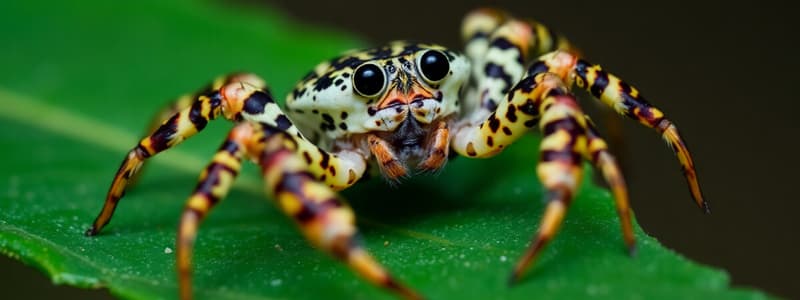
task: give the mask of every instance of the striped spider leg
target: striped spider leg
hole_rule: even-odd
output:
[[[184,209],[178,231],[176,251],[180,299],[192,299],[191,270],[192,249],[199,224],[217,203],[226,196],[239,171],[243,158],[249,158],[261,167],[267,192],[283,212],[292,217],[311,244],[343,261],[366,280],[411,299],[420,298],[415,292],[397,282],[360,244],[353,212],[339,197],[335,191],[349,187],[362,176],[366,168],[365,155],[359,151],[345,148],[333,153],[322,150],[305,138],[277,105],[261,79],[252,74],[237,74],[218,79],[208,88],[191,96],[194,100],[188,106],[183,97],[165,110],[176,112],[149,135],[141,140],[128,154],[114,177],[103,208],[86,235],[96,236],[110,220],[129,182],[148,158],[173,147],[202,130],[208,122],[220,116],[237,123],[202,174]]]
[[[570,90],[573,83],[586,90],[619,113],[657,130],[672,147],[678,158],[696,203],[706,212],[710,212],[708,204],[702,197],[691,157],[675,126],[665,118],[663,113],[644,100],[636,89],[596,66],[578,58],[578,51],[562,38],[535,22],[517,20],[500,11],[481,9],[468,14],[463,27],[463,35],[467,42],[467,53],[473,61],[473,88],[469,90],[465,99],[469,110],[463,121],[455,126],[452,143],[453,150],[464,156],[482,158],[492,156],[500,152],[530,129],[538,126],[543,134],[537,173],[546,191],[544,196],[547,203],[538,231],[527,250],[512,272],[510,282],[517,281],[557,231],[580,184],[583,175],[581,164],[583,160],[591,161],[600,171],[610,186],[615,198],[624,240],[631,255],[636,251],[626,187],[620,169],[595,128],[581,110]],[[529,54],[542,55],[526,70],[524,66]]]

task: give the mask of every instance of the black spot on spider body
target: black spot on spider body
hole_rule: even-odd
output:
[[[314,114],[319,114],[319,110],[315,109],[313,109],[312,112]]]
[[[343,120],[347,119],[348,115],[349,114],[345,111],[342,111],[340,115],[340,118]]]
[[[330,172],[332,176],[336,176],[336,172],[337,172],[335,167],[332,165],[328,167],[328,171]]]
[[[311,155],[310,157],[310,153],[306,151],[303,151],[302,154],[303,157],[306,163],[306,164],[310,165],[312,162],[313,161]]]
[[[607,73],[600,70],[595,70],[595,80],[590,87],[590,93],[595,97],[600,98],[603,93],[607,87],[609,82],[609,78]]]
[[[344,67],[349,67],[354,68],[363,63],[364,61],[360,59],[357,57],[351,56],[347,56],[349,57],[340,57],[335,59],[331,61],[331,68],[336,70],[340,70],[346,68]]]
[[[295,89],[293,90],[292,95],[294,99],[297,99],[304,96],[306,91],[306,89],[304,86],[303,88]]]
[[[255,115],[263,113],[267,104],[275,102],[270,95],[264,92],[260,91],[256,91],[248,97],[244,104],[243,110],[248,114]]]
[[[492,132],[495,133],[498,131],[500,125],[500,121],[496,116],[494,112],[489,116],[489,122],[488,124]]]
[[[377,110],[376,109],[372,107],[368,107],[367,111],[370,116],[374,116],[377,112]]]
[[[530,76],[534,76],[540,73],[548,72],[549,71],[549,67],[545,62],[541,61],[537,61],[528,68],[527,75]]]
[[[320,151],[320,153],[322,156],[322,158],[320,162],[320,166],[324,169],[328,168],[330,159],[330,154],[324,151]]]
[[[339,78],[334,81],[334,85],[338,86],[342,84],[345,81],[341,78]]]
[[[491,147],[495,145],[494,144],[493,137],[491,136],[487,136],[486,141],[487,145]]]
[[[503,67],[499,65],[489,62],[491,63],[487,63],[484,69],[484,73],[487,77],[492,78],[496,78],[501,79],[504,83],[505,87],[503,91],[505,94],[508,90],[508,89],[512,84],[512,79],[510,75],[504,71]]]
[[[519,107],[519,110],[523,113],[530,116],[535,116],[539,114],[536,110],[536,105],[533,100],[529,99],[527,99],[527,100],[524,104]]]
[[[280,130],[284,131],[290,128],[292,125],[291,121],[288,119],[286,115],[282,114],[281,114],[275,119],[276,125],[276,127]]]
[[[538,122],[538,119],[532,119],[527,121],[526,121],[523,123],[525,127],[530,128],[532,128],[536,126]]]
[[[321,117],[322,117],[323,121],[320,125],[320,129],[323,131],[332,131],[336,129],[336,127],[333,119],[330,115],[326,113],[322,113]]]
[[[323,131],[332,131],[336,129],[334,125],[332,124],[324,123],[320,123],[320,130]]]
[[[527,76],[518,82],[514,89],[517,90],[521,91],[523,93],[529,93],[533,91],[537,84],[536,81],[536,76]]]
[[[339,122],[339,127],[341,130],[346,131],[348,128],[346,124],[347,123],[342,122],[340,124]]]
[[[434,100],[438,101],[436,102],[441,102],[443,98],[443,92],[439,91],[438,90],[434,96]],[[437,86],[436,88],[438,88]]]
[[[203,101],[195,101],[192,106],[189,114],[189,118],[191,122],[196,128],[199,131],[205,128],[209,120],[203,114]]]
[[[313,90],[318,92],[324,90],[328,88],[332,85],[333,81],[329,74],[327,74],[317,79],[317,80],[314,85],[314,86]]]
[[[517,47],[507,39],[503,37],[498,37],[491,41],[490,47],[499,48],[497,49],[505,50],[510,49],[512,48],[517,49]]]
[[[508,127],[504,126],[502,129],[502,130],[505,135],[510,136],[512,135],[512,131]]]
[[[516,110],[516,106],[512,105],[514,104],[509,104],[507,108],[507,111],[505,115],[506,119],[507,119],[512,123],[516,122],[517,121]]]
[[[325,113],[324,113],[321,115],[323,120],[327,123],[333,124],[334,123],[334,119],[329,114]]]
[[[489,98],[486,98],[481,105],[483,108],[489,111],[495,111],[496,107],[497,109],[497,104],[493,99]]]

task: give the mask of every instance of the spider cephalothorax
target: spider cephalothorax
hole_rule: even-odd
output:
[[[558,229],[583,176],[581,165],[584,160],[593,163],[607,180],[615,197],[626,245],[632,253],[635,245],[625,184],[616,162],[588,117],[584,115],[571,92],[573,85],[585,90],[621,114],[656,130],[671,145],[682,167],[695,202],[708,213],[708,205],[702,197],[691,157],[674,124],[643,98],[637,89],[579,57],[574,47],[542,25],[532,21],[520,21],[500,11],[479,8],[465,18],[462,34],[467,43],[464,55],[437,45],[397,41],[382,47],[351,52],[319,65],[301,81],[287,98],[285,110],[274,101],[263,80],[252,74],[235,74],[219,78],[207,88],[181,98],[158,115],[159,123],[129,152],[115,176],[100,214],[86,234],[95,235],[108,223],[130,180],[136,175],[146,159],[172,147],[206,127],[207,122],[220,116],[237,123],[206,169],[185,207],[180,224],[177,246],[177,263],[181,298],[191,298],[191,253],[198,224],[228,191],[246,157],[260,165],[267,192],[282,211],[293,218],[310,243],[344,261],[366,280],[410,298],[420,298],[416,292],[397,282],[358,242],[353,212],[335,193],[356,183],[372,162],[389,180],[409,175],[409,167],[425,171],[442,168],[451,150],[466,157],[482,158],[496,155],[535,126],[543,133],[537,170],[547,204],[539,230],[512,274],[512,282],[519,278]]]
[[[329,147],[335,143],[340,147],[352,141],[351,147],[364,147],[374,155],[388,158],[390,154],[395,160],[378,164],[384,175],[392,179],[405,175],[407,165],[416,164],[423,169],[429,170],[441,167],[446,157],[447,148],[436,144],[438,128],[449,126],[452,121],[450,117],[459,112],[460,94],[470,72],[470,64],[465,56],[437,45],[398,41],[383,47],[347,53],[340,57],[319,65],[301,81],[287,99],[288,114],[302,132],[309,134],[309,138],[321,147]],[[443,157],[436,156],[436,151],[444,151]]]

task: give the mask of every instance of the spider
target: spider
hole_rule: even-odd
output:
[[[581,58],[574,46],[538,22],[519,20],[502,11],[484,8],[470,12],[461,27],[466,46],[464,54],[433,44],[398,41],[376,48],[349,52],[315,67],[288,95],[283,109],[276,103],[262,79],[252,74],[235,74],[222,77],[195,94],[183,96],[160,113],[150,133],[129,152],[116,173],[102,209],[86,235],[97,235],[110,220],[117,204],[146,159],[175,146],[205,128],[208,122],[221,116],[236,124],[200,177],[199,182],[185,205],[178,230],[176,258],[180,298],[192,298],[191,269],[192,249],[199,224],[220,200],[226,196],[246,157],[259,165],[264,178],[266,191],[284,213],[291,217],[311,244],[341,260],[364,279],[406,298],[420,298],[419,294],[396,279],[359,244],[352,210],[338,197],[336,192],[352,186],[373,166],[391,183],[415,172],[439,171],[453,152],[474,159],[494,156],[536,126],[543,132],[537,174],[545,190],[546,207],[537,233],[513,270],[510,282],[518,280],[559,228],[582,177],[581,162],[590,161],[599,170],[611,188],[621,223],[623,239],[632,255],[635,246],[626,187],[618,165],[590,119],[581,111],[571,90],[575,84],[619,113],[657,131],[675,151],[696,203],[708,214],[710,208],[701,193],[692,159],[674,124],[658,109],[646,101],[637,89]]]

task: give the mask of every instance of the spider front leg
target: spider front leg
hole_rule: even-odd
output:
[[[216,78],[206,86],[192,93],[183,95],[179,97],[158,111],[151,120],[146,130],[147,135],[153,134],[157,130],[167,121],[175,115],[197,103],[201,96],[206,95],[210,95],[226,84],[233,82],[246,82],[254,86],[262,88],[266,86],[265,82],[260,78],[252,74],[246,73],[235,73]],[[128,186],[134,186],[140,177],[145,172],[146,160],[136,173],[134,173],[128,182]],[[198,131],[203,129],[201,127]]]
[[[510,280],[516,281],[553,237],[560,226],[573,197],[576,193],[583,176],[581,165],[583,156],[588,156],[587,143],[587,123],[573,96],[569,93],[565,84],[556,74],[542,73],[522,79],[511,91],[506,98],[488,118],[477,126],[463,125],[457,130],[452,143],[454,150],[463,155],[471,157],[487,157],[497,154],[531,128],[537,125],[542,129],[543,137],[540,146],[540,159],[537,168],[537,173],[544,188],[547,205],[537,234],[522,258],[515,267]]]
[[[267,187],[267,192],[283,212],[292,218],[312,245],[331,254],[344,262],[353,270],[369,282],[394,292],[407,299],[422,299],[417,293],[396,281],[366,250],[362,245],[355,226],[355,217],[351,208],[327,185],[311,175],[308,171],[309,167],[297,154],[298,144],[293,136],[270,126],[262,126],[260,136],[252,142],[260,149],[256,149],[258,163],[261,167]]]
[[[204,172],[194,192],[187,202],[179,226],[177,246],[177,266],[181,299],[192,299],[191,274],[192,249],[199,224],[216,204],[227,194],[240,168],[242,157],[250,157],[261,166],[265,180],[267,192],[283,212],[294,219],[308,240],[315,246],[342,260],[361,276],[379,286],[392,290],[409,299],[419,298],[417,294],[394,280],[384,268],[374,260],[359,242],[353,212],[336,194],[330,187],[313,176],[309,171],[309,166],[298,154],[299,138],[269,125],[246,122],[236,126],[232,131]]]
[[[636,89],[612,74],[606,72],[598,65],[594,65],[570,53],[562,51],[557,51],[541,56],[528,70],[527,75],[530,76],[545,72],[555,73],[570,85],[573,81],[579,87],[588,91],[596,98],[612,108],[618,113],[656,130],[672,148],[680,163],[692,196],[698,206],[707,214],[711,213],[710,206],[703,196],[700,187],[692,158],[685,143],[679,134],[675,125],[667,119],[663,112],[648,102]]]
[[[192,299],[191,275],[192,267],[191,263],[193,247],[199,224],[219,201],[224,199],[240,170],[242,158],[248,156],[249,145],[252,141],[252,129],[250,123],[243,123],[233,129],[212,160],[200,176],[200,180],[191,196],[187,202],[181,217],[176,244],[176,262],[179,286],[179,294],[181,299]]]
[[[229,101],[221,93],[223,87],[233,84],[244,84],[260,89],[264,87],[264,81],[252,74],[237,74],[216,79],[211,87],[195,94],[193,102],[182,98],[155,117],[161,119],[166,112],[175,112],[172,116],[164,119],[160,126],[143,139],[131,150],[123,161],[115,175],[106,197],[103,208],[94,221],[92,226],[85,233],[88,237],[98,234],[111,218],[128,185],[135,177],[147,159],[179,144],[205,128],[208,122],[215,119],[222,113],[228,119],[234,120],[240,117],[240,112],[248,107],[256,107],[272,100],[271,96],[267,93],[255,94],[243,102]]]
[[[226,119],[236,122],[244,120],[255,120],[269,124],[296,136],[301,154],[309,166],[309,172],[334,189],[343,189],[353,184],[363,173],[367,167],[362,154],[352,150],[344,149],[336,153],[328,153],[307,140],[282,112],[270,93],[264,86],[264,81],[252,74],[237,74],[215,81],[210,88],[199,94],[193,103],[179,111],[164,121],[160,127],[139,142],[128,154],[115,175],[101,211],[85,234],[89,236],[96,235],[110,220],[130,180],[139,170],[146,159],[173,147],[205,128],[208,122],[222,114]]]

